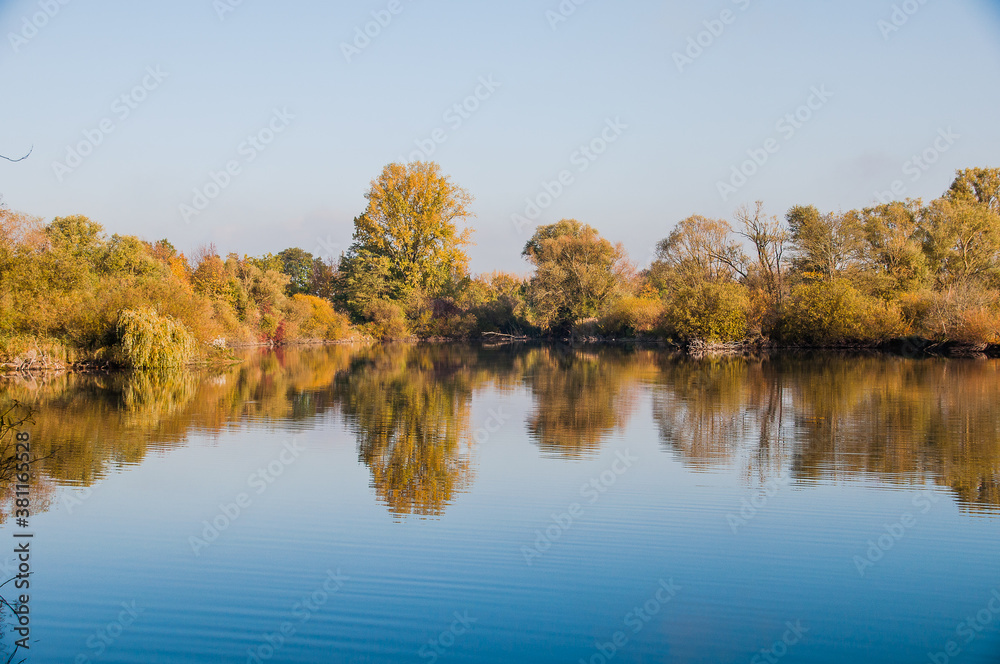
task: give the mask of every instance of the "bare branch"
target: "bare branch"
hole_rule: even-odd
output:
[[[28,153],[22,157],[17,159],[13,159],[0,154],[0,158],[4,159],[10,162],[15,163],[22,161],[28,158],[33,151],[33,146],[31,146]]]

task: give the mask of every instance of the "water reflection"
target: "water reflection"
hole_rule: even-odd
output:
[[[953,488],[962,507],[972,511],[1000,506],[1000,363],[995,361],[930,359],[917,361],[888,357],[840,357],[828,354],[764,360],[741,358],[706,360],[668,360],[661,363],[660,384],[654,392],[654,415],[664,443],[694,468],[737,464],[753,479],[772,479],[785,469],[797,480],[826,480],[866,478],[896,484],[932,482]]]
[[[633,414],[638,395],[640,374],[651,365],[652,353],[633,353],[614,348],[582,350],[563,347],[548,347],[526,351],[522,360],[524,380],[535,400],[535,408],[527,423],[529,434],[543,452],[552,456],[577,457],[594,452],[609,435],[623,429]]]
[[[39,485],[91,485],[119,466],[138,463],[150,452],[182,444],[189,434],[212,435],[241,422],[281,422],[310,427],[310,419],[338,413],[356,439],[359,461],[369,469],[374,493],[393,515],[436,516],[472,484],[476,462],[470,417],[477,390],[487,385],[526,388],[534,403],[523,425],[542,454],[566,459],[591,454],[631,423],[648,394],[654,426],[666,450],[696,470],[737,467],[751,484],[789,473],[797,482],[862,478],[902,485],[931,481],[952,488],[965,511],[996,510],[1000,503],[1000,362],[987,360],[909,360],[898,358],[820,356],[706,359],[678,358],[656,350],[629,351],[609,348],[513,347],[491,349],[457,345],[372,347],[340,346],[252,351],[239,366],[201,371],[123,376],[62,376],[31,380],[7,379],[0,387],[0,399],[28,402],[39,411],[33,431],[34,452],[41,457]]]
[[[787,407],[779,375],[764,369],[766,362],[758,359],[664,357],[659,363],[658,388],[653,390],[653,416],[663,442],[694,467],[701,468],[737,463],[748,480],[759,482],[778,477],[792,460],[794,446],[793,409]]]
[[[350,369],[340,374],[335,382],[334,396],[342,413],[357,436],[360,460],[370,469],[376,494],[394,514],[439,515],[456,493],[470,484],[472,471],[469,419],[473,388],[481,376],[476,370],[475,356],[467,349],[439,346],[424,348],[409,346],[392,346],[365,351],[353,359]]]

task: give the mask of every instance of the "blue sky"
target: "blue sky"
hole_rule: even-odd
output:
[[[347,247],[369,183],[385,164],[414,154],[418,141],[454,180],[476,196],[472,271],[528,270],[518,255],[533,226],[514,223],[514,214],[535,225],[573,216],[624,243],[637,265],[648,263],[652,246],[690,213],[730,218],[738,205],[760,199],[774,215],[802,202],[830,211],[868,205],[894,185],[907,196],[933,198],[945,190],[958,167],[999,166],[1000,10],[985,0],[821,0],[781,3],[752,0],[696,2],[513,0],[491,3],[450,0],[380,0],[348,2],[237,0],[180,0],[158,3],[117,0],[0,0],[0,73],[5,99],[0,112],[0,152],[11,157],[35,145],[29,160],[15,164],[0,161],[0,193],[10,207],[47,217],[80,213],[104,224],[108,231],[171,240],[184,251],[215,241],[220,251],[259,254],[296,245],[320,255]],[[378,35],[347,56],[343,45],[367,28]],[[907,163],[926,151],[933,164]],[[751,176],[731,178],[741,165]]]

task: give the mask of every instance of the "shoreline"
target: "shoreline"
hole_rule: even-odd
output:
[[[659,347],[670,353],[696,359],[710,357],[775,357],[805,354],[849,354],[894,356],[907,359],[1000,359],[1000,344],[965,344],[957,342],[939,342],[917,337],[892,339],[876,343],[851,343],[816,345],[785,344],[763,340],[726,343],[717,343],[698,340],[682,343],[662,339],[642,338],[609,338],[594,336],[575,336],[555,338],[506,336],[498,339],[433,337],[425,339],[415,338],[387,341],[373,341],[369,339],[355,339],[331,341],[313,339],[283,343],[241,343],[226,347],[227,351],[262,349],[278,350],[286,348],[347,345],[420,344],[448,344],[481,346],[487,348],[517,345],[563,346],[573,348],[591,346],[624,347],[634,346]],[[90,359],[64,363],[40,353],[0,363],[0,378],[71,374],[107,375],[126,374],[132,371],[104,361]],[[233,356],[189,362],[179,369],[186,370],[201,368],[233,366],[243,362],[237,356]]]

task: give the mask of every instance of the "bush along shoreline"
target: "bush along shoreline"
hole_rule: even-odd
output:
[[[907,355],[1000,355],[1000,168],[958,170],[950,188],[934,201],[907,199],[844,212],[822,212],[811,205],[794,206],[781,217],[769,215],[761,202],[735,210],[730,220],[693,215],[677,222],[667,219],[651,265],[637,269],[622,245],[605,239],[596,228],[571,218],[536,227],[521,251],[526,273],[469,274],[467,248],[472,241],[473,197],[431,162],[387,165],[369,187],[365,209],[354,221],[354,242],[339,258],[319,258],[294,247],[256,257],[221,253],[211,244],[184,255],[166,239],[150,242],[131,235],[107,234],[100,224],[80,215],[44,220],[0,205],[0,371],[156,369],[236,360],[230,349],[240,346],[416,340],[480,340],[487,344],[536,340],[655,342],[693,354],[812,348],[879,350]]]

